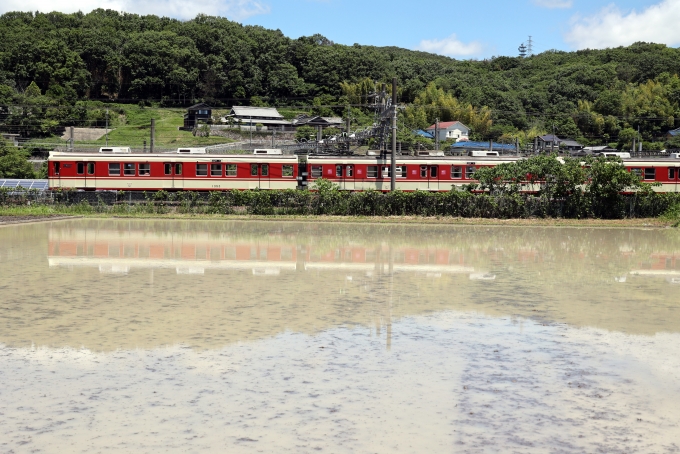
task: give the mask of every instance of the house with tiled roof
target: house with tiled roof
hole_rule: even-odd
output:
[[[283,115],[280,114],[276,108],[247,106],[233,106],[230,112],[224,119],[231,118],[233,122],[237,123],[243,127],[252,127],[258,125],[263,125],[263,129],[285,129],[285,127],[290,126],[291,122],[284,119]]]
[[[680,137],[680,128],[679,128],[672,130],[668,131],[667,136],[669,138]]]
[[[452,121],[448,122],[439,122],[439,140],[442,141],[449,139],[462,140],[467,140],[469,136],[469,128],[459,121]],[[434,124],[424,130],[433,136],[435,136],[436,125]]]

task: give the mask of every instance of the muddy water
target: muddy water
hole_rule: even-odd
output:
[[[680,452],[680,233],[672,230],[359,226],[288,223],[82,220],[0,227],[0,452],[199,452]]]

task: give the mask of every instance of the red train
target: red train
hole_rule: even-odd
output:
[[[202,191],[240,189],[292,189],[305,187],[308,182],[322,177],[337,183],[343,190],[358,191],[371,189],[385,191],[390,189],[390,160],[374,156],[305,156],[283,155],[277,150],[258,150],[252,155],[229,155],[190,151],[174,153],[133,153],[108,149],[112,151],[96,153],[52,152],[49,158],[49,189],[66,188],[84,190],[132,190],[136,191],[171,190],[185,190]],[[408,191],[418,190],[445,191],[474,181],[471,177],[478,168],[517,160],[517,157],[399,156],[397,160],[396,175],[397,189]],[[678,192],[680,184],[680,159],[639,159],[624,159],[624,164],[629,170],[640,174],[644,181],[662,183],[654,189],[659,192]]]

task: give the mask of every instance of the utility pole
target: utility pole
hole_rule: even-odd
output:
[[[555,137],[555,126],[553,122],[552,128],[552,132],[551,149],[551,153],[552,155],[554,151]]]
[[[69,138],[70,146],[70,151],[73,151],[74,149],[74,128],[75,127],[71,126],[69,128],[69,132],[70,140]]]
[[[249,122],[250,140],[250,147],[252,150],[252,118],[253,117],[249,116]]]
[[[276,127],[273,127],[272,132],[272,148],[275,148],[275,136],[276,130],[274,128]]]
[[[636,148],[636,138],[638,137],[634,136],[633,139],[632,145],[631,152],[634,152]]]
[[[435,150],[439,151],[439,118],[436,118],[435,121]]]
[[[347,109],[346,130],[347,151],[349,154],[350,150],[350,139],[351,129],[350,131],[351,125],[351,107],[348,103]]]
[[[391,191],[395,191],[396,187],[396,162],[397,140],[397,79],[395,76],[392,81],[392,145],[392,150],[390,167],[391,177]]]
[[[106,129],[105,133],[106,137],[106,146],[108,146],[108,134],[109,116],[109,110],[107,106],[106,113]]]
[[[639,152],[642,152],[642,143],[640,135],[640,128],[638,124],[637,132]]]
[[[150,143],[150,148],[149,146],[150,153],[154,153],[155,149],[155,119],[151,119]]]

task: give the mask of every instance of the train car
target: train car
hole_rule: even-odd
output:
[[[194,154],[189,153],[165,154],[133,153],[126,154],[98,153],[53,152],[50,154],[48,176],[50,189],[63,188],[85,190],[133,190],[140,191],[169,190],[189,190],[196,191],[242,189],[293,189],[297,187],[298,163],[296,156],[280,155],[252,155]]]
[[[631,159],[624,159],[624,165],[629,171],[638,174],[643,182],[652,183],[660,183],[660,185],[653,189],[658,192],[680,192],[680,159],[663,158],[659,159],[650,159],[633,158]]]
[[[447,191],[455,187],[475,182],[472,176],[479,168],[517,161],[518,157],[437,157],[415,157],[403,156],[397,158],[396,169],[396,188],[405,191],[425,190],[430,191]],[[309,157],[307,163],[310,181],[322,177],[337,183],[343,190],[389,190],[391,183],[390,158],[368,157]]]

